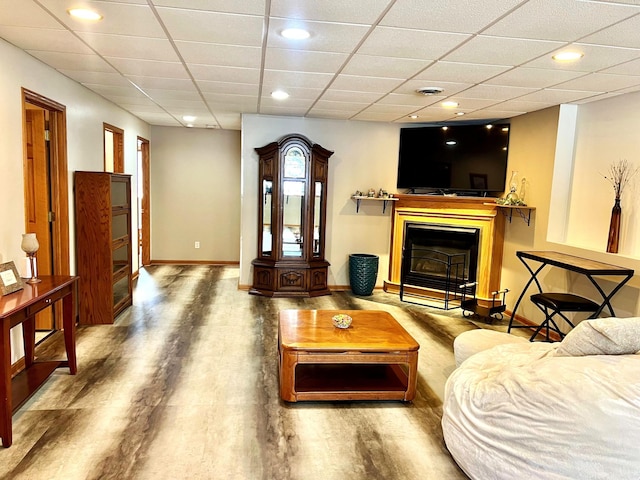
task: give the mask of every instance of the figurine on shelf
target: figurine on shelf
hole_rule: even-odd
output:
[[[376,194],[374,189],[372,188],[370,188],[368,192],[367,196],[374,199]]]
[[[359,197],[364,195],[363,194],[361,191],[357,190],[356,190],[354,194],[355,197]]]

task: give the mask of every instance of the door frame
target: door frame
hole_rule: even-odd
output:
[[[49,176],[51,192],[51,210],[55,215],[55,219],[52,223],[52,245],[53,275],[70,275],[69,192],[69,177],[67,157],[66,126],[66,106],[54,101],[39,94],[22,87],[21,91],[23,116],[22,120],[23,136],[23,171],[26,176],[27,162],[26,131],[26,103],[31,104],[48,111],[50,116],[49,124],[50,130],[50,171]],[[56,308],[56,329],[62,328],[62,314]],[[28,192],[25,184],[25,207],[28,201]],[[28,213],[25,208],[25,227],[28,221]]]
[[[138,135],[137,142],[140,146],[142,168],[142,172],[138,171],[138,178],[141,178],[143,194],[140,204],[141,212],[141,227],[142,256],[140,268],[151,264],[150,245],[150,155],[150,141]]]
[[[107,168],[106,145],[106,132],[110,132],[113,136],[113,169],[112,173],[125,173],[124,162],[124,130],[108,123],[103,123],[103,156],[104,172],[112,171]]]

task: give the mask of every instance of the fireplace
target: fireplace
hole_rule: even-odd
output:
[[[475,282],[476,278],[480,229],[445,225],[434,225],[415,223],[406,223],[405,227],[401,283],[416,285],[437,290],[451,291],[452,287],[457,290],[460,284],[470,282]],[[452,281],[459,283],[458,285],[452,285]]]
[[[389,276],[385,283],[385,291],[399,294],[402,287],[404,293],[438,297],[446,287],[447,281],[452,285],[460,279],[470,282],[476,282],[475,295],[480,305],[491,305],[493,292],[501,289],[500,282],[503,244],[504,218],[495,203],[482,198],[434,196],[426,195],[400,195],[394,205],[389,272]],[[407,248],[416,250],[411,256],[416,257],[412,263],[405,263]],[[433,257],[429,262],[421,260],[422,252]],[[403,284],[406,274],[410,283]]]

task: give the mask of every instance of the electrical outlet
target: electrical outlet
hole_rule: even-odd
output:
[[[195,241],[195,243],[194,247],[197,249],[201,248],[200,247],[200,243],[199,241]]]

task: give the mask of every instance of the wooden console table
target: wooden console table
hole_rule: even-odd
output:
[[[2,348],[2,358],[0,362],[0,432],[3,447],[9,447],[12,443],[12,414],[39,388],[55,369],[68,366],[71,375],[75,375],[77,370],[75,346],[75,303],[77,276],[42,276],[40,284],[25,284],[23,289],[0,298],[0,317],[2,324],[0,331],[0,344]],[[58,301],[62,301],[64,338],[67,360],[43,361],[35,362],[35,314]],[[25,369],[11,381],[11,359],[10,328],[22,324],[25,354]]]

